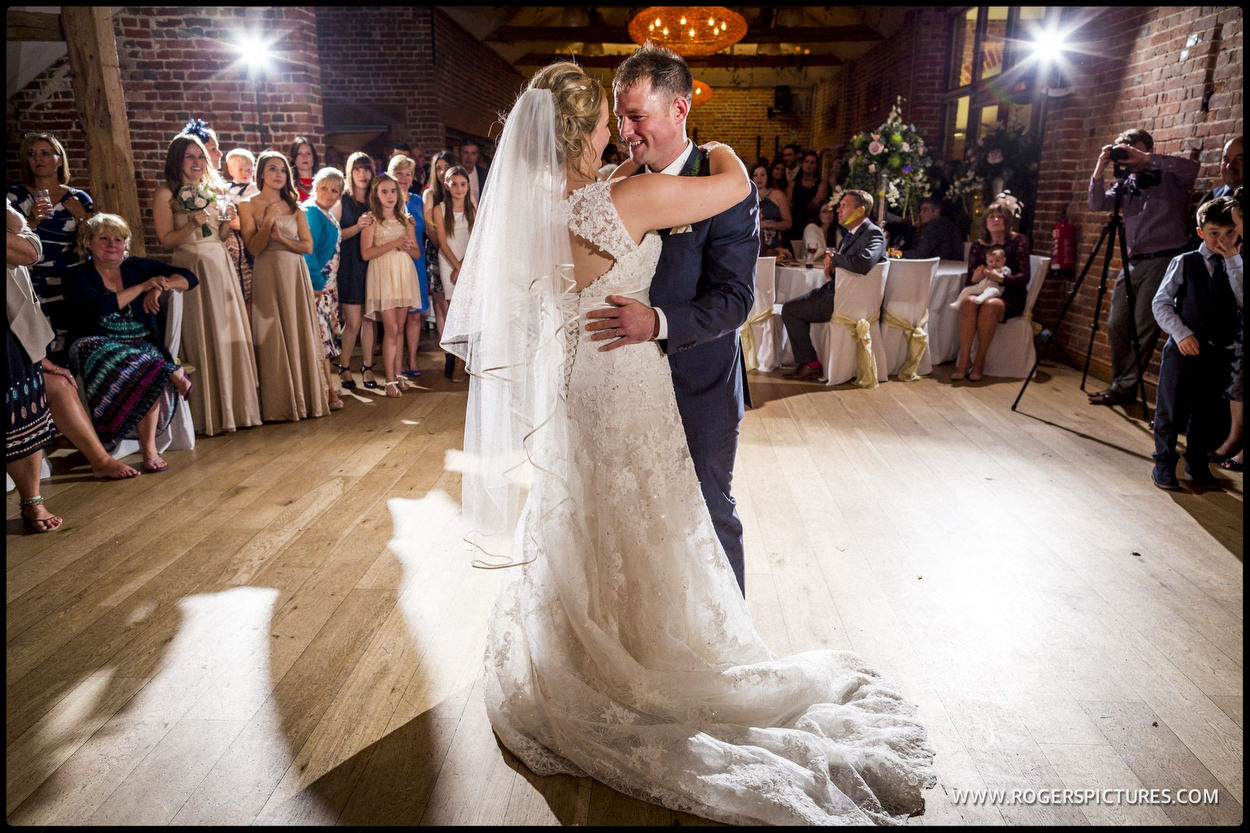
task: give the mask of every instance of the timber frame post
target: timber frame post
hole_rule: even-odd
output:
[[[62,32],[68,49],[74,95],[84,131],[91,196],[98,210],[121,215],[131,227],[130,254],[140,256],[145,254],[144,235],[136,182],[134,154],[129,130],[116,41],[109,7],[62,6],[60,15]]]

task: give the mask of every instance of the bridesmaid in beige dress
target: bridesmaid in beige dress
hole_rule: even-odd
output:
[[[172,251],[173,264],[193,271],[200,281],[196,291],[183,296],[181,352],[186,363],[195,367],[190,404],[195,431],[208,436],[261,424],[257,371],[245,304],[224,241],[234,209],[228,209],[226,222],[221,222],[216,205],[203,206],[225,190],[212,167],[207,149],[198,137],[182,133],[173,139],[167,152],[164,173],[165,182],[156,191],[153,203],[154,224],[161,244]]]
[[[252,280],[252,324],[261,384],[261,411],[265,421],[290,421],[323,416],[329,413],[329,390],[322,368],[324,356],[318,328],[314,296],[304,255],[312,252],[313,241],[306,217],[299,206],[288,160],[279,151],[267,150],[257,158],[257,183],[260,192],[239,204],[241,230],[248,249],[255,257]]]

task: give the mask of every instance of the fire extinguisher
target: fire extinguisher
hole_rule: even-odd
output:
[[[1074,270],[1076,265],[1076,230],[1074,225],[1068,222],[1066,210],[1052,230],[1052,248],[1050,270],[1055,271],[1067,271]]]

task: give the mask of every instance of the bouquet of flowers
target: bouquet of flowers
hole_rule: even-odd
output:
[[[904,99],[900,96],[885,121],[874,131],[864,131],[853,138],[848,152],[843,161],[848,171],[844,186],[881,194],[905,216],[911,217],[915,214],[921,199],[929,194],[929,183],[925,171],[930,163],[924,141],[913,124],[903,123],[901,112]]]
[[[206,185],[184,185],[176,192],[175,201],[180,208],[192,214],[198,211],[206,209],[216,204],[216,196]],[[201,237],[209,237],[213,232],[207,224],[201,224]]]
[[[1034,137],[1020,124],[1000,124],[982,136],[968,154],[969,167],[982,179],[986,190],[985,196],[998,193],[1006,189],[1014,189],[1027,200],[1031,197],[1038,169],[1039,150]]]

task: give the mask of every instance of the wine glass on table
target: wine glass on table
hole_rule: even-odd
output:
[[[806,246],[806,251],[807,255],[806,260],[805,267],[809,269],[814,267],[814,258],[816,251],[815,244],[809,243]]]

